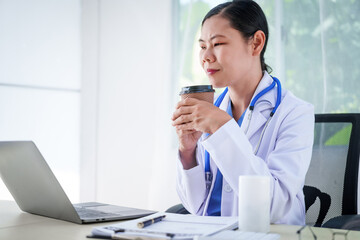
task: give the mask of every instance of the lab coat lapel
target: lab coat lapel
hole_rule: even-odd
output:
[[[242,125],[243,130],[247,128],[248,124],[250,124],[248,130],[246,134],[249,140],[257,131],[263,127],[267,120],[270,116],[270,112],[271,112],[275,105],[277,93],[277,86],[271,90],[258,99],[259,100],[255,103],[255,107],[250,120],[249,117],[250,111],[247,111],[246,118],[246,123]],[[263,77],[258,86],[253,96],[253,98],[260,92],[267,87],[272,84],[273,80],[269,74],[265,72]]]
[[[226,111],[229,103],[230,98],[229,97],[229,92],[227,92],[225,96],[224,97],[224,98],[220,104],[219,108],[225,111]]]
[[[258,108],[255,108],[252,114],[250,122],[247,122],[247,124],[250,124],[248,130],[246,134],[247,138],[250,139],[262,126],[266,123],[267,119],[262,113],[262,110]],[[243,129],[247,129],[247,125],[243,124]]]

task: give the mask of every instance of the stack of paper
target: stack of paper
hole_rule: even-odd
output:
[[[134,220],[119,223],[103,227],[95,227],[92,231],[92,236],[97,237],[106,237],[114,239],[124,238],[131,239],[141,238],[142,239],[152,239],[156,238],[161,239],[172,239],[177,240],[192,239],[195,237],[208,236],[223,230],[237,228],[237,217],[222,217],[200,216],[175,214],[160,212],[149,216]],[[136,225],[140,222],[157,217],[163,215],[167,216],[161,221],[150,225],[144,228],[140,228]]]

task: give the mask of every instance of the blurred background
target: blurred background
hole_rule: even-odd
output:
[[[177,158],[177,139],[170,120],[181,87],[186,85],[207,83],[207,79],[200,66],[198,58],[198,42],[201,20],[211,8],[225,1],[207,0],[60,0],[0,0],[0,140],[31,140],[35,142],[73,203],[81,201],[97,201],[135,207],[163,210],[179,202],[175,188],[175,165]],[[268,19],[270,34],[265,60],[273,70],[272,75],[277,76],[285,87],[301,98],[314,104],[316,113],[340,113],[360,112],[360,0],[258,0]],[[13,199],[0,178],[0,199]],[[347,144],[339,141],[330,144]]]

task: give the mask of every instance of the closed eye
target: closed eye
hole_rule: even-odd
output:
[[[217,46],[224,45],[224,43],[215,43],[214,46]]]

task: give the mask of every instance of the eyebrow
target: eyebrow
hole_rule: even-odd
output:
[[[219,37],[226,38],[226,36],[219,34],[217,34],[213,36],[210,38],[210,41],[216,38],[221,38]],[[202,42],[206,42],[204,40],[200,39],[197,41]]]

